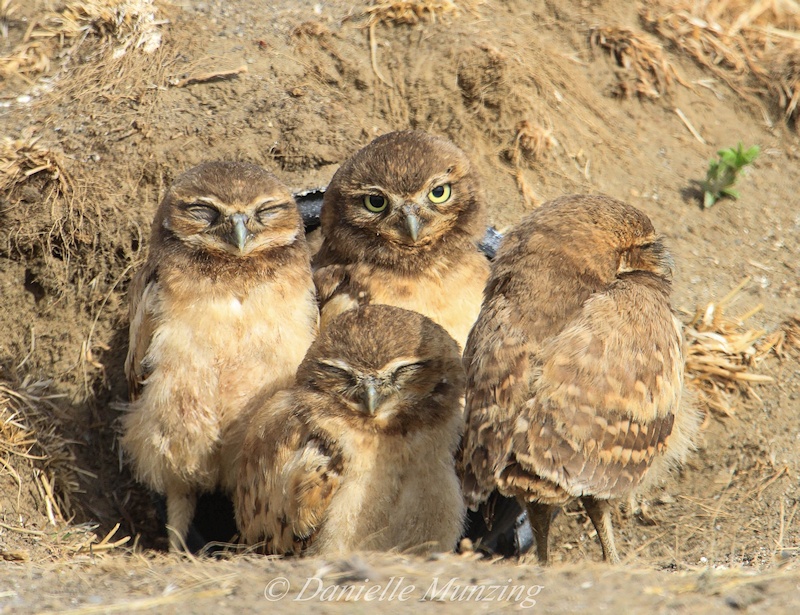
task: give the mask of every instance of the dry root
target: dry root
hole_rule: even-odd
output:
[[[403,24],[416,24],[422,21],[428,21],[433,23],[445,16],[456,16],[462,11],[475,13],[480,1],[476,0],[397,0],[382,1],[378,0],[372,2],[371,6],[367,7],[364,12],[368,19],[366,26],[370,27],[382,23],[387,23],[396,25]]]
[[[604,27],[591,29],[589,39],[592,46],[604,49],[614,56],[617,63],[625,72],[634,76],[633,82],[623,78],[619,81],[617,94],[621,97],[627,98],[635,94],[640,97],[655,99],[671,91],[676,82],[688,87],[688,83],[681,78],[674,67],[666,59],[661,45],[656,42],[648,40],[627,29],[615,27]]]
[[[740,285],[719,302],[710,304],[697,312],[685,328],[687,347],[686,358],[687,383],[695,389],[701,406],[726,416],[734,415],[735,399],[742,395],[758,399],[753,385],[774,382],[772,377],[752,372],[759,362],[772,348],[765,331],[745,328],[744,322],[764,307],[759,305],[748,313],[736,318],[725,315],[726,307],[749,281],[747,277]]]
[[[798,122],[800,95],[800,5],[796,0],[712,0],[701,2],[651,0],[642,7],[641,18],[647,28],[673,43],[744,98],[756,102],[762,97],[777,104],[787,118]]]

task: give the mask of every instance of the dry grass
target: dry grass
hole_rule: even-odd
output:
[[[523,120],[516,125],[514,138],[510,146],[504,150],[503,154],[508,161],[515,166],[519,166],[541,160],[545,154],[558,144],[554,136],[552,127],[546,127],[528,120]]]
[[[9,570],[10,592],[31,612],[82,615],[97,613],[182,612],[214,613],[233,603],[244,612],[303,610],[295,604],[302,588],[311,580],[319,580],[324,592],[312,597],[308,589],[302,597],[312,605],[304,610],[334,613],[377,611],[389,613],[408,612],[408,603],[415,603],[420,612],[454,613],[459,612],[560,612],[575,604],[604,604],[613,612],[661,612],[665,603],[679,603],[685,612],[707,613],[715,603],[767,605],[761,610],[791,612],[798,571],[784,569],[754,574],[751,570],[698,568],[671,573],[623,564],[612,567],[592,560],[544,568],[512,562],[470,562],[456,556],[438,556],[427,560],[394,554],[364,553],[324,560],[309,557],[297,560],[245,557],[230,561],[180,559],[176,556],[142,556],[107,558],[100,562],[78,561]],[[279,594],[268,601],[263,594],[285,587],[288,594],[278,601]],[[365,594],[370,587],[388,588],[384,594]],[[76,587],[87,590],[70,593],[70,602],[63,599],[67,590]],[[493,589],[491,602],[479,588]],[[407,590],[400,594],[387,595],[394,588]],[[442,587],[452,579],[452,589],[443,592]],[[377,610],[372,603],[382,600]]]
[[[782,323],[781,327],[770,334],[765,338],[760,348],[774,351],[777,356],[781,358],[786,357],[788,350],[800,351],[800,318],[792,316]]]
[[[50,196],[64,196],[70,193],[72,189],[72,181],[66,170],[61,156],[54,152],[38,144],[39,138],[33,136],[32,131],[15,140],[6,136],[0,144],[0,192],[11,196],[17,188],[34,176],[44,177],[50,188]]]
[[[613,27],[591,28],[589,39],[591,46],[601,48],[613,55],[618,65],[628,74],[633,74],[633,81],[620,77],[617,95],[627,99],[633,95],[643,98],[657,99],[671,91],[675,82],[689,86],[680,76],[664,55],[663,47],[655,41],[649,40],[625,28]]]
[[[0,213],[7,223],[0,226],[0,255],[17,260],[24,259],[45,293],[55,297],[69,296],[93,307],[108,302],[108,291],[120,283],[119,275],[130,263],[120,262],[116,250],[132,235],[141,239],[142,231],[128,213],[120,208],[121,195],[132,188],[126,184],[113,184],[112,178],[87,172],[86,168],[58,151],[45,146],[31,128],[18,138],[0,140]]]
[[[115,54],[122,55],[130,48],[141,48],[148,54],[160,46],[160,34],[155,17],[156,10],[153,0],[68,0],[58,12],[47,12],[30,21],[20,43],[6,57],[0,57],[0,80],[15,76],[31,84],[41,75],[48,73],[55,58],[67,59],[87,37],[94,36],[116,47]],[[2,10],[6,24],[13,20],[15,11],[12,2],[4,0]]]
[[[729,417],[735,413],[735,398],[743,396],[759,399],[752,385],[773,382],[773,377],[752,372],[757,363],[773,349],[764,331],[746,328],[744,322],[763,308],[759,306],[738,317],[730,317],[725,314],[725,309],[748,282],[748,278],[721,300],[697,311],[684,329],[687,343],[686,360],[687,381],[697,392],[701,407]]]
[[[95,252],[100,214],[97,205],[87,202],[84,182],[78,182],[67,169],[67,159],[59,153],[41,145],[30,129],[18,139],[7,138],[0,143],[0,193],[6,196],[4,213],[9,223],[0,236],[6,245],[0,245],[0,253],[23,254],[30,258],[43,257],[47,276],[52,282],[41,280],[59,293],[71,290],[70,281],[79,272],[74,266],[78,257],[88,247],[91,259]]]
[[[72,499],[80,489],[78,478],[80,473],[96,480],[96,476],[78,467],[72,444],[61,435],[61,413],[56,401],[64,396],[48,394],[48,382],[31,382],[27,380],[18,385],[0,380],[0,479],[3,485],[15,483],[17,494],[6,499],[6,508],[0,508],[0,534],[6,534],[4,542],[8,545],[8,536],[13,535],[23,539],[26,544],[37,543],[53,557],[60,558],[81,553],[102,553],[121,546],[129,542],[129,536],[111,540],[119,528],[119,524],[102,538],[95,534],[96,524],[72,525],[73,508]],[[27,561],[32,557],[27,549],[4,547],[0,551],[0,559]],[[36,519],[32,514],[35,510],[41,514],[41,519]],[[33,498],[32,505],[25,503]]]
[[[800,349],[800,317],[792,317],[783,323],[781,331],[786,342],[793,348]]]
[[[698,63],[728,85],[742,97],[752,100],[762,97],[775,102],[786,118],[797,121],[800,98],[800,3],[795,0],[707,0],[702,2],[685,0],[651,0],[642,7],[641,17],[647,27],[693,57]]]
[[[454,16],[463,11],[475,13],[480,0],[391,0],[387,1],[373,0],[372,4],[363,10],[368,19],[367,23],[368,27],[383,23],[398,25],[403,24],[416,24],[422,21],[428,21],[433,23],[445,16]]]
[[[386,1],[372,0],[372,4],[364,9],[362,15],[367,18],[363,27],[368,29],[369,36],[370,54],[372,69],[376,76],[385,86],[394,87],[392,82],[383,74],[378,65],[377,54],[377,43],[375,35],[375,27],[380,24],[400,25],[407,24],[413,25],[425,21],[434,23],[439,19],[457,15],[463,10],[477,14],[476,9],[483,0],[392,0]]]
[[[10,475],[17,484],[19,490],[23,490],[23,477],[33,477],[33,487],[25,485],[35,497],[39,509],[45,512],[50,524],[54,526],[64,522],[71,514],[71,495],[79,489],[77,477],[79,472],[70,443],[61,437],[57,417],[58,409],[52,401],[58,397],[47,394],[48,383],[26,381],[18,386],[0,380],[0,463],[3,473]]]

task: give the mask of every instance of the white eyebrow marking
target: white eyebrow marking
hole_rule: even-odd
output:
[[[218,208],[224,207],[226,205],[212,196],[200,196],[192,199],[192,202],[196,202],[205,203],[212,205]]]
[[[440,175],[434,176],[429,180],[428,187],[428,191],[436,187],[446,183],[454,183],[455,180],[452,172],[450,173],[445,173]]]
[[[421,363],[423,361],[418,357],[400,357],[389,362],[379,370],[382,373],[392,373],[405,366]]]
[[[352,373],[353,373],[353,369],[351,367],[346,361],[339,359],[320,359],[318,362],[326,365]]]
[[[267,205],[274,203],[284,204],[289,202],[285,197],[275,196],[276,197],[257,198],[250,203],[250,207],[254,208],[258,208],[262,206]]]
[[[388,195],[387,191],[382,187],[377,185],[365,185],[360,188],[365,192],[378,192],[382,195]]]

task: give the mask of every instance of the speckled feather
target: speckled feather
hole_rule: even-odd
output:
[[[646,216],[634,208],[604,196],[570,196],[543,205],[524,220],[505,238],[493,266],[480,316],[468,340],[464,358],[467,371],[467,425],[461,463],[465,496],[472,508],[480,504],[496,486],[503,494],[557,506],[582,495],[608,500],[633,492],[658,460],[677,461],[686,455],[699,424],[694,408],[682,406],[683,366],[681,326],[670,310],[671,259]]]
[[[155,216],[147,262],[135,276],[129,292],[130,340],[125,369],[128,378],[131,406],[123,418],[122,445],[130,457],[136,477],[167,497],[168,521],[183,535],[191,519],[197,493],[217,488],[231,489],[243,430],[243,409],[254,394],[263,388],[272,391],[291,384],[296,369],[317,332],[318,312],[301,219],[289,192],[273,175],[251,164],[216,162],[200,165],[180,176],[171,186]],[[243,250],[231,245],[232,227],[228,216],[245,214],[248,239]]]
[[[418,314],[383,304],[347,311],[322,333],[299,368],[295,387],[258,401],[244,446],[234,504],[243,541],[252,544],[262,541],[266,553],[339,553],[354,550],[451,550],[460,536],[465,509],[454,467],[454,457],[461,430],[460,399],[465,381],[456,344],[439,325]],[[386,382],[385,397],[373,415],[363,410],[352,373]]]

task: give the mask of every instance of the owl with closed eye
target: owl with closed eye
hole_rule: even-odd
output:
[[[682,327],[670,308],[672,258],[647,215],[630,205],[606,196],[572,195],[543,204],[523,220],[505,237],[493,264],[481,311],[463,354],[467,376],[466,427],[459,464],[465,496],[471,508],[476,508],[496,490],[526,506],[536,541],[537,555],[543,565],[549,561],[548,535],[554,509],[579,499],[596,530],[606,562],[619,562],[611,520],[613,503],[631,496],[684,459],[692,448],[699,426],[699,414],[683,394],[684,366]]]
[[[464,377],[458,345],[444,329],[420,314],[391,306],[373,305],[350,310],[337,317],[308,350],[293,387],[257,401],[244,443],[234,506],[243,542],[262,545],[268,554],[332,554],[359,550],[452,551],[461,533],[465,508],[455,471],[454,457],[462,429],[460,401],[464,390]]]
[[[129,347],[125,365],[131,404],[122,418],[121,442],[137,479],[165,497],[171,549],[180,549],[185,541],[199,494],[220,490],[230,492],[235,480],[238,456],[246,422],[245,407],[257,392],[268,393],[292,384],[296,370],[318,330],[318,311],[302,221],[292,195],[272,174],[255,165],[231,162],[206,162],[184,173],[173,182],[154,216],[147,261],[135,275],[129,293]]]
[[[322,244],[313,261],[314,276],[321,310],[321,328],[343,311],[367,304],[387,304],[419,312],[444,327],[463,348],[468,333],[480,309],[483,288],[488,274],[488,263],[476,246],[485,232],[484,203],[478,175],[465,153],[448,140],[420,131],[407,130],[387,134],[377,138],[341,165],[326,190],[321,214]]]

